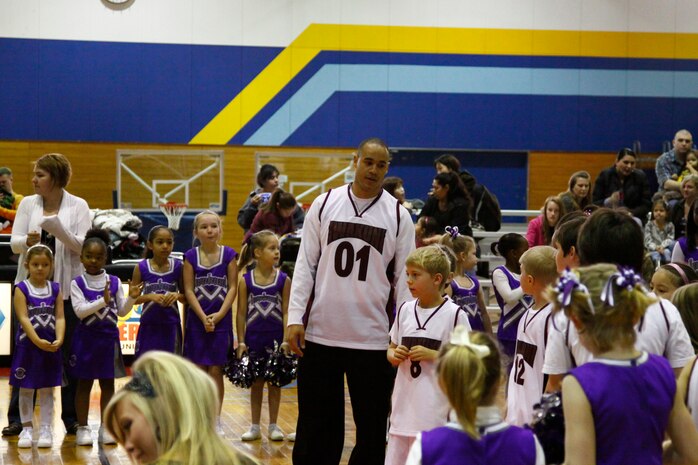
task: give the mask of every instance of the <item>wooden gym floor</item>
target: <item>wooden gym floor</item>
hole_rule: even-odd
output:
[[[119,446],[102,446],[97,444],[96,439],[99,420],[99,383],[95,383],[92,393],[89,420],[95,442],[92,447],[75,445],[75,436],[65,436],[63,424],[60,420],[60,394],[57,388],[55,392],[56,411],[54,415],[53,448],[39,449],[35,446],[31,449],[18,449],[17,444],[18,437],[3,437],[0,441],[0,465],[31,464],[49,465],[100,464],[130,464],[124,449]],[[279,442],[271,442],[266,437],[266,428],[268,424],[268,413],[266,401],[266,392],[262,413],[262,439],[251,442],[242,442],[239,437],[249,428],[249,391],[234,387],[226,381],[226,389],[222,415],[222,422],[226,440],[236,448],[256,457],[261,464],[276,465],[285,465],[293,463],[291,459],[293,443],[287,441]],[[297,418],[297,400],[295,387],[283,388],[278,424],[286,434],[294,432]],[[347,464],[355,436],[355,432],[348,394],[346,400],[346,430],[345,445],[341,464]],[[10,394],[7,376],[0,378],[0,426],[3,427],[7,424],[6,415]],[[116,381],[117,391],[130,378],[124,378]]]

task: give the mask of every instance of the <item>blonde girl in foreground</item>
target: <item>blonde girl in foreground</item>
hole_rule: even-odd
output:
[[[163,351],[150,351],[137,360],[133,367],[133,378],[119,391],[115,394],[105,411],[104,421],[109,431],[126,450],[133,464],[237,465],[253,465],[258,462],[227,445],[214,429],[218,408],[218,392],[213,380],[202,370],[181,357]]]

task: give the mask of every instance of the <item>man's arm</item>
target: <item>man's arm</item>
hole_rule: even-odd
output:
[[[396,304],[398,307],[404,302],[412,298],[408,288],[405,276],[405,264],[407,256],[415,249],[415,231],[410,214],[402,205],[399,209],[400,215],[400,228],[397,235],[394,269],[395,271],[393,283],[396,290]]]
[[[656,174],[659,186],[665,190],[681,191],[681,186],[679,182],[671,179],[672,172],[670,160],[668,155],[664,154],[657,159],[655,167]]]
[[[321,250],[321,235],[319,213],[324,195],[317,198],[313,203],[305,219],[301,240],[300,248],[294,271],[294,276],[292,281],[287,323],[289,343],[292,351],[301,356],[305,344],[304,340],[305,334],[303,323],[303,318],[311,293],[314,288],[317,268]]]

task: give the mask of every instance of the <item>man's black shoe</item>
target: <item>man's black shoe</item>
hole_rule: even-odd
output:
[[[20,434],[23,428],[21,423],[10,423],[10,424],[2,429],[2,436],[16,436]]]
[[[79,426],[79,422],[75,422],[66,428],[66,434],[71,435],[75,435],[77,432]]]

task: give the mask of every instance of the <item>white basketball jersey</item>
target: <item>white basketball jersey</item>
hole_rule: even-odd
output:
[[[507,412],[506,421],[511,424],[521,426],[531,421],[533,412],[533,405],[539,402],[545,388],[544,381],[543,366],[545,355],[545,348],[552,305],[548,304],[539,310],[528,309],[519,322],[517,334],[516,350],[511,371],[509,376],[507,394]]]
[[[449,403],[439,386],[436,374],[436,360],[413,362],[406,360],[399,364],[392,399],[392,408],[390,426],[390,434],[415,436],[418,432],[445,425],[448,419]],[[439,350],[441,346],[449,341],[451,333],[456,325],[463,325],[470,328],[467,314],[448,297],[439,308],[421,308],[416,301],[408,301],[400,307],[390,333],[391,342],[397,345],[403,345],[409,348],[419,345],[434,350]]]
[[[387,350],[389,322],[394,312],[394,301],[390,299],[392,285],[404,289],[398,296],[405,296],[404,261],[414,247],[414,227],[408,212],[391,196],[384,191],[359,211],[348,184],[315,199],[304,225],[303,238],[294,276],[289,311],[289,324],[298,324],[300,315],[306,323],[306,340],[325,345],[370,350]]]

